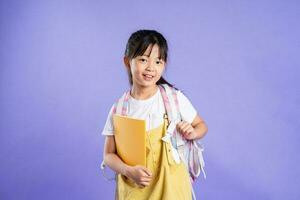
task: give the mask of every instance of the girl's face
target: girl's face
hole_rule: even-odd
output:
[[[157,57],[159,57],[159,47],[156,43],[151,50],[151,46],[150,44],[142,56],[138,56],[130,60],[130,70],[132,75],[132,79],[133,83],[142,87],[150,87],[156,85],[156,83],[160,78],[161,77],[165,67],[165,63],[161,58],[161,60]]]

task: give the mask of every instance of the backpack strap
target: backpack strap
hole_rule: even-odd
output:
[[[166,84],[161,84],[163,85],[159,85],[160,90],[164,101],[165,107],[168,115],[168,119],[169,117],[170,121],[174,121],[177,117],[177,113],[173,106],[175,106],[172,98],[170,98],[171,94],[171,91],[168,85]]]
[[[130,94],[130,90],[129,90],[125,92],[124,93],[121,97],[115,104],[113,111],[113,114],[119,114],[125,116],[127,115],[128,109],[128,101]]]
[[[170,147],[171,147],[172,155],[172,156],[177,164],[178,164],[182,161],[181,157],[178,152],[176,146],[177,146],[175,134],[176,134],[176,117],[175,117],[177,113],[175,111],[173,114],[174,109],[172,109],[171,102],[168,94],[166,93],[168,92],[163,85],[158,85],[159,88],[162,95],[163,100],[164,104],[168,117],[169,124],[167,128],[167,132],[163,138],[162,139],[163,141],[171,144]]]
[[[172,135],[174,135],[174,140],[176,148],[177,148],[180,146],[185,145],[186,141],[186,139],[180,134],[176,131],[176,124],[181,121],[181,117],[177,95],[175,88],[173,88],[169,86],[166,84],[162,84],[162,85],[166,92],[165,93],[167,97],[169,100],[169,105],[170,103],[169,109],[173,110],[169,112],[171,113],[170,115],[173,122],[173,126],[171,126],[169,131],[173,133]],[[169,107],[166,107],[166,111],[168,108]],[[161,94],[164,95],[164,93]],[[165,103],[168,104],[168,102]]]
[[[170,109],[172,110],[168,112],[168,115],[171,116],[175,123],[175,127],[170,127],[175,129],[170,130],[170,131],[174,137],[175,135],[176,141],[176,147],[181,160],[183,160],[187,166],[191,167],[192,165],[194,168],[194,160],[197,159],[200,164],[200,169],[197,174],[191,174],[191,178],[192,182],[193,183],[196,178],[200,175],[200,170],[202,171],[205,179],[206,179],[206,174],[204,170],[205,163],[204,161],[202,151],[203,153],[204,149],[201,144],[197,144],[196,140],[187,141],[181,134],[176,131],[176,124],[182,119],[180,112],[178,100],[177,95],[175,88],[170,87],[166,84],[162,84],[166,92],[162,92],[163,99],[168,99],[168,101],[165,101],[166,106],[166,110]],[[190,154],[186,152],[190,152],[192,148],[197,148],[198,150],[198,154],[197,158],[189,159],[191,155]],[[192,169],[190,169],[190,171],[195,171]],[[190,161],[192,163],[187,163]],[[170,106],[166,105],[169,104]]]
[[[116,114],[116,110],[117,106],[116,103],[114,103],[113,108],[112,114]]]

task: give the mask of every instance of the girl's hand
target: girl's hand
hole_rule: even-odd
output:
[[[132,166],[128,171],[127,176],[133,180],[134,180],[135,183],[143,187],[149,185],[152,178],[152,173],[147,168],[142,166],[136,165],[137,166]]]
[[[185,139],[190,140],[194,139],[195,135],[194,129],[192,125],[189,123],[185,121],[180,121],[182,122],[177,123],[176,128],[179,133],[182,134]]]

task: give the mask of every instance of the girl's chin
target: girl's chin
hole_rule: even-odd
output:
[[[147,82],[142,84],[144,87],[148,87],[156,85],[156,83],[154,82],[148,83],[150,82]]]
[[[150,87],[156,85],[156,82],[154,81],[141,81],[137,84],[143,87]]]

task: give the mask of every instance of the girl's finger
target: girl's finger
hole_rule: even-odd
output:
[[[190,126],[187,131],[188,134],[191,134],[193,132],[194,128],[191,126]]]
[[[181,129],[180,126],[178,126],[176,127],[177,131],[179,131],[180,133]]]
[[[179,127],[177,123],[176,128],[176,130],[179,131]]]
[[[183,123],[179,125],[179,128],[182,132],[183,130],[187,125],[187,124],[183,122]]]
[[[185,122],[183,121],[178,122],[179,125],[181,125]]]
[[[151,184],[148,182],[141,182],[139,183],[143,186],[147,186]]]
[[[151,177],[152,175],[151,171],[145,167],[142,167],[143,170],[146,174],[147,175]]]
[[[194,132],[192,131],[188,134],[187,139],[193,139],[194,137]]]
[[[187,132],[191,127],[191,125],[189,124],[185,125],[183,128],[183,132],[187,133]]]
[[[177,123],[177,126],[181,126],[183,122],[184,121],[181,121]]]
[[[150,182],[152,179],[149,177],[143,177],[142,176],[141,181],[147,182]]]
[[[140,189],[141,187],[141,189],[145,187],[146,186],[140,183],[138,184],[137,184]]]
[[[177,126],[180,127],[181,127],[187,123],[184,121],[179,121],[181,122],[177,123]]]
[[[192,131],[193,132],[192,128],[188,129],[185,133],[184,131],[184,136],[186,139],[190,139],[191,135]]]

